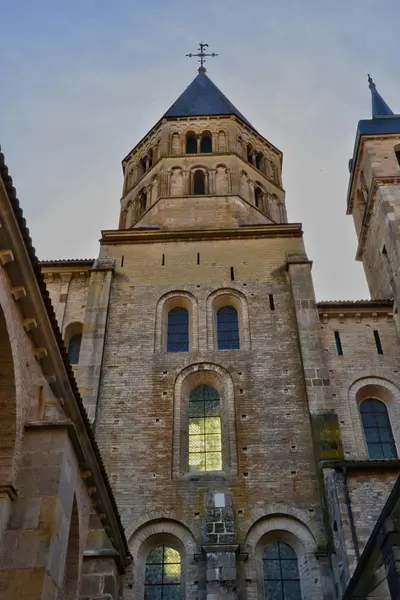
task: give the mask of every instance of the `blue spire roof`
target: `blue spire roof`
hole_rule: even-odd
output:
[[[199,69],[199,73],[186,89],[165,114],[164,117],[168,118],[198,116],[223,115],[234,115],[253,129],[255,129],[249,122],[236,108],[217,87],[206,74],[204,69]]]
[[[369,74],[368,76],[369,86],[371,91],[372,99],[372,118],[378,118],[384,116],[393,116],[394,114],[390,108],[386,103],[377,90],[375,84]]]

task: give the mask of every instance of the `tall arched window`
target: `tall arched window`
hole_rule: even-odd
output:
[[[194,172],[193,179],[193,194],[196,195],[204,195],[205,193],[205,175],[203,171],[198,169]]]
[[[161,545],[151,550],[146,560],[145,581],[145,592],[144,596],[145,600],[180,600],[181,559],[179,552],[172,548],[165,545]]]
[[[146,211],[147,203],[147,193],[145,189],[143,189],[139,197],[139,214],[141,214]]]
[[[71,364],[78,364],[79,360],[80,351],[82,338],[82,334],[79,333],[72,336],[69,341],[68,346],[68,356]]]
[[[301,600],[301,592],[297,556],[293,548],[288,544],[281,542],[276,542],[269,545],[264,549],[263,558],[263,573],[265,596],[267,600]]]
[[[263,190],[258,186],[256,186],[254,190],[255,199],[255,203],[256,207],[262,210],[263,206],[262,208]]]
[[[260,152],[258,152],[255,157],[255,165],[257,169],[262,170],[263,166],[263,154]]]
[[[253,164],[253,149],[251,145],[249,143],[247,146],[247,159],[250,164]]]
[[[233,349],[239,349],[240,345],[238,315],[236,309],[232,306],[224,306],[219,309],[216,316],[217,326],[217,342],[218,350]]]
[[[212,153],[212,134],[208,131],[204,131],[201,137],[200,148],[200,152],[203,153]]]
[[[197,140],[196,136],[194,132],[188,132],[186,136],[186,153],[189,154],[197,154]]]
[[[222,470],[222,446],[220,412],[220,399],[217,390],[209,386],[201,385],[190,392],[189,405],[189,470],[198,472]]]
[[[175,307],[168,312],[167,335],[167,352],[185,352],[189,351],[189,314],[187,309],[182,307]]]
[[[387,409],[386,405],[382,402],[373,398],[368,398],[361,403],[360,408],[361,415],[368,451],[368,455],[370,459],[389,458],[397,458],[397,452]]]

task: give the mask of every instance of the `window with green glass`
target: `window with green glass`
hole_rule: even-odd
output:
[[[181,561],[179,552],[174,549],[164,545],[162,545],[153,549],[149,554],[146,561],[145,582],[145,600],[180,600],[180,593]]]
[[[220,408],[220,400],[218,392],[214,388],[203,385],[192,390],[189,401],[189,470],[197,472],[222,470],[222,448],[221,431]]]
[[[275,542],[266,547],[263,554],[263,573],[265,596],[267,600],[301,600],[300,578],[299,575],[297,555],[293,548],[288,544],[281,542]]]

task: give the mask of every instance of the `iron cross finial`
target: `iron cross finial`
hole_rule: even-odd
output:
[[[219,55],[215,53],[206,53],[204,49],[208,48],[208,44],[203,43],[199,43],[198,53],[196,54],[190,53],[185,55],[188,57],[197,57],[199,58],[198,62],[200,63],[200,66],[198,70],[200,74],[200,72],[206,72],[206,68],[204,66],[205,61],[206,63],[206,58],[204,57],[214,57]]]

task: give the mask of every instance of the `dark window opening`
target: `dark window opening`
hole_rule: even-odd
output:
[[[200,253],[197,253],[197,265],[200,265]]]
[[[236,309],[231,306],[224,306],[217,311],[217,340],[218,350],[233,349],[240,349],[239,327],[238,320],[238,315]]]
[[[139,198],[139,204],[140,212],[141,214],[146,211],[147,199],[147,192],[144,190],[143,190]]]
[[[394,150],[395,152],[396,157],[399,165],[400,167],[400,145],[397,145]]]
[[[247,149],[247,159],[250,164],[253,164],[252,156],[253,152],[253,149],[250,144],[249,146],[248,144]]]
[[[262,208],[262,204],[263,192],[261,188],[260,187],[256,187],[255,190],[254,195],[255,193],[255,204],[257,208]]]
[[[144,174],[146,171],[146,161],[143,157],[139,162],[139,169],[141,174]]]
[[[201,170],[196,170],[194,174],[193,181],[193,191],[194,195],[204,195],[205,193],[205,175],[203,171]]]
[[[210,132],[204,132],[202,135],[200,145],[200,152],[203,153],[212,153],[212,136]]]
[[[301,600],[301,590],[297,556],[293,548],[288,544],[281,542],[274,542],[265,548],[263,555],[263,574],[265,597],[269,599],[284,600]]]
[[[257,153],[255,158],[256,168],[260,170],[262,170],[262,166],[263,154],[261,153]]]
[[[162,257],[162,266],[165,266],[165,255],[163,252]]]
[[[195,134],[193,133],[188,133],[186,137],[186,153],[189,154],[197,154],[197,139]]]
[[[382,347],[379,332],[376,330],[373,331],[373,332],[377,350],[378,354],[383,354],[383,351]]]
[[[273,294],[269,294],[269,305],[271,310],[273,311],[275,310],[274,299]]]
[[[82,338],[82,334],[75,334],[70,338],[68,346],[68,356],[71,364],[75,365],[78,364],[79,360],[80,351]]]
[[[149,168],[151,168],[153,164],[153,152],[151,148],[148,155],[148,162]]]
[[[369,458],[374,459],[397,458],[397,453],[392,430],[386,405],[382,402],[373,398],[368,398],[361,403],[360,410],[368,451]]]
[[[337,352],[338,355],[341,356],[343,355],[343,351],[341,341],[340,335],[338,331],[335,331],[334,333],[336,346]]]
[[[121,267],[125,266],[124,265],[124,255],[122,255],[121,258]]]
[[[188,310],[182,307],[177,307],[170,310],[168,314],[167,335],[167,352],[185,352],[189,351],[189,315]]]
[[[234,281],[235,280],[234,267],[230,267],[230,277],[231,281]]]

